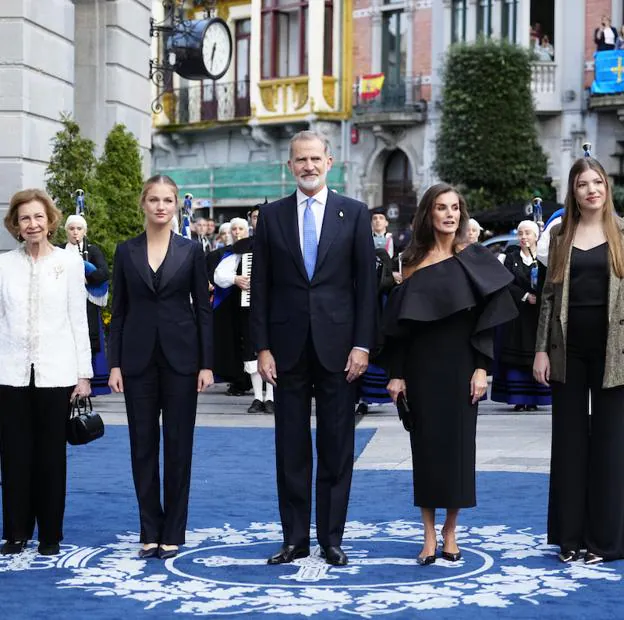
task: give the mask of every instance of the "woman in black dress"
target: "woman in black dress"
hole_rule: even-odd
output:
[[[517,311],[507,287],[512,277],[489,251],[478,244],[465,245],[468,217],[465,200],[452,186],[442,183],[430,187],[422,197],[414,219],[412,239],[401,258],[404,281],[391,293],[384,315],[383,331],[387,339],[382,359],[390,378],[388,390],[395,402],[402,391],[406,396],[412,419],[411,441],[414,478],[414,503],[421,508],[425,532],[423,549],[418,557],[419,564],[432,564],[436,557],[435,509],[446,508],[446,518],[442,531],[443,543],[442,558],[452,561],[460,560],[461,554],[456,542],[455,532],[459,509],[475,506],[475,447],[477,404],[487,389],[487,370],[493,355],[493,328],[517,316]]]
[[[550,389],[536,382],[532,373],[539,310],[538,299],[538,265],[536,256],[539,233],[538,225],[530,220],[524,220],[518,225],[517,229],[520,245],[514,245],[498,258],[515,278],[509,288],[519,311],[519,316],[514,320],[504,325],[497,331],[491,400],[514,405],[514,411],[536,411],[539,405],[551,405]]]
[[[111,369],[109,384],[114,392],[124,392],[130,438],[133,477],[139,506],[142,547],[139,552],[141,559],[158,555],[162,559],[174,557],[185,540],[190,483],[193,440],[198,394],[213,383],[212,366],[212,315],[209,300],[209,284],[202,245],[171,232],[171,222],[177,209],[178,189],[171,177],[156,175],[145,183],[140,202],[145,214],[145,233],[118,245],[114,258],[112,315],[109,346]],[[161,502],[159,458],[160,431],[159,420],[161,412],[163,420],[164,490],[164,506]]]
[[[570,169],[564,215],[561,224],[552,228],[546,279],[543,290],[537,335],[534,376],[542,385],[552,384],[552,443],[548,519],[548,543],[560,546],[559,558],[563,563],[576,560],[584,548],[586,565],[624,558],[624,286],[624,221],[615,214],[610,186],[605,170],[597,160],[586,157],[576,161]]]

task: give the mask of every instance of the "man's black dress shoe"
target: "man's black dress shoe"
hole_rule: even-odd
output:
[[[246,412],[251,413],[261,413],[265,411],[265,407],[263,402],[257,399],[254,399],[251,405]]]
[[[270,557],[267,562],[269,565],[273,565],[286,563],[290,563],[295,560],[309,556],[309,547],[300,547],[293,545],[288,545],[284,544],[277,553]]]
[[[347,555],[343,551],[339,546],[329,546],[321,548],[321,557],[325,558],[327,564],[330,564],[336,566],[343,566],[347,565],[348,561]]]
[[[22,552],[26,546],[27,541],[6,541],[0,549],[0,554],[3,555],[17,554]]]
[[[264,412],[267,414],[274,415],[275,411],[274,402],[270,400],[268,400],[264,402]]]
[[[60,547],[59,543],[52,543],[40,542],[38,548],[38,554],[46,556],[56,555],[60,553]]]

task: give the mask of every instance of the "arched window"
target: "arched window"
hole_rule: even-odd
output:
[[[387,208],[394,204],[399,207],[399,225],[411,222],[416,205],[416,195],[413,189],[413,173],[411,164],[406,154],[401,149],[396,149],[389,156],[384,167],[383,184],[383,204]]]

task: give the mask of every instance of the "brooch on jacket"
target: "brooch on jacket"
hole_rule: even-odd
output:
[[[54,266],[53,271],[54,275],[57,280],[64,271],[64,266],[60,264],[58,264]]]

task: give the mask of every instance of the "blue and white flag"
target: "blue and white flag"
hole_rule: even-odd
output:
[[[610,94],[624,92],[624,50],[608,50],[594,53],[594,74],[595,78],[591,88],[591,93],[595,95],[604,94]]]

